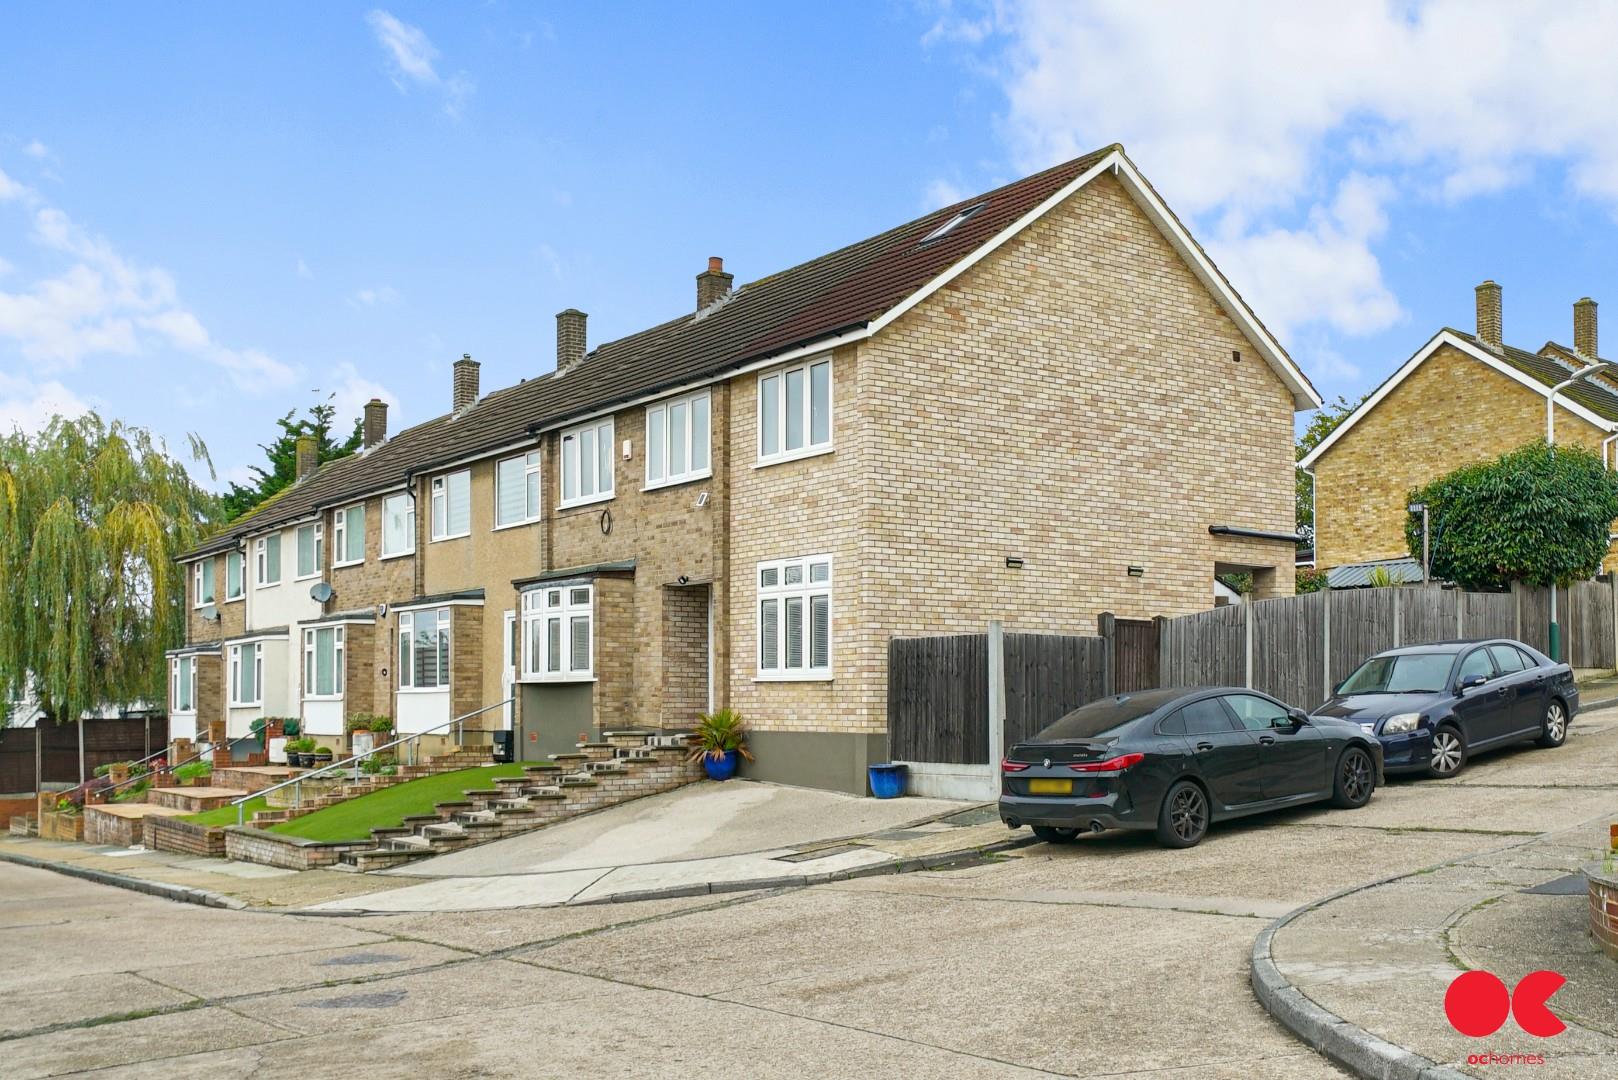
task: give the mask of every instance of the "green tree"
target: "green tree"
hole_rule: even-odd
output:
[[[268,457],[269,467],[254,466],[250,469],[257,477],[251,484],[243,485],[232,482],[222,500],[225,521],[236,520],[296,481],[296,446],[298,437],[311,434],[316,437],[319,461],[323,463],[353,454],[363,443],[362,419],[357,417],[349,436],[339,443],[332,434],[336,410],[328,398],[327,402],[310,407],[306,418],[294,419],[296,411],[290,411],[276,421],[280,434],[269,444],[259,444]]]
[[[1609,532],[1618,512],[1618,475],[1606,470],[1598,453],[1572,444],[1552,447],[1536,440],[1491,461],[1464,466],[1411,492],[1408,501],[1429,506],[1433,577],[1475,588],[1503,588],[1516,580],[1532,586],[1565,585],[1595,575],[1609,548]],[[1406,521],[1406,539],[1413,558],[1421,559],[1421,518],[1412,514]]]
[[[1316,411],[1301,435],[1297,436],[1294,459],[1300,461],[1326,438],[1369,397],[1368,393],[1352,402],[1341,396]],[[1295,510],[1297,531],[1300,537],[1299,546],[1305,548],[1314,546],[1314,503],[1313,476],[1300,468],[1295,470]]]
[[[90,414],[74,420],[57,417],[36,437],[16,431],[0,437],[0,702],[31,694],[44,714],[59,721],[95,708],[166,700],[166,650],[183,641],[184,583],[175,557],[198,541],[217,512],[217,499],[194,483],[181,463],[149,432]],[[192,436],[192,459],[207,462],[206,448]]]

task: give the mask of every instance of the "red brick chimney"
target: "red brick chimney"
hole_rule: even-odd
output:
[[[734,275],[724,272],[722,257],[709,257],[707,270],[697,275],[697,310],[701,310],[730,293]]]

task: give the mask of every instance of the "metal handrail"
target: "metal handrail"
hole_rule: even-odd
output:
[[[123,781],[98,790],[98,794],[112,792],[125,785],[133,783],[151,774],[144,773],[139,775],[132,775]],[[207,749],[201,751],[184,761],[171,765],[168,771],[171,773],[180,766],[191,763],[212,752],[216,748],[211,744],[207,744]],[[243,740],[257,737],[257,733],[251,732],[228,740],[224,747],[228,750],[238,742]],[[169,748],[165,748],[132,764],[143,764],[167,752]]]
[[[407,742],[415,740],[442,728],[461,723],[484,713],[511,703],[516,699],[512,696],[494,704],[489,705],[421,731],[405,735],[379,747],[374,747],[362,754],[356,754],[318,769],[303,773],[298,776],[245,796],[230,803],[238,808],[238,826],[245,825],[245,804],[253,799],[289,786],[295,787],[304,781]]]

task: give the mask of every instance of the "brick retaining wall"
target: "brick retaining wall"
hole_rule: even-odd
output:
[[[174,818],[153,815],[142,819],[143,844],[147,849],[214,857],[226,856],[224,828],[206,826]]]
[[[84,839],[87,843],[130,847],[142,842],[141,818],[130,818],[111,813],[99,812],[94,806],[84,809]]]
[[[296,870],[315,869],[335,865],[344,851],[369,849],[375,845],[371,840],[337,843],[326,843],[272,833],[249,826],[231,826],[224,830],[224,853],[227,858]]]
[[[1591,933],[1598,946],[1618,961],[1618,874],[1603,874],[1595,867],[1585,870],[1589,885]]]

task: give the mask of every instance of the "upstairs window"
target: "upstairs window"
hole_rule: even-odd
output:
[[[434,478],[431,483],[431,540],[437,541],[467,536],[470,532],[470,471],[463,470]]]
[[[381,553],[383,558],[412,553],[415,549],[415,501],[408,493],[401,493],[385,497],[382,506],[383,527]]]
[[[344,566],[363,563],[365,550],[365,512],[363,503],[335,511],[333,517],[333,566]]]
[[[648,487],[681,483],[710,476],[710,395],[707,390],[697,394],[650,406],[646,412],[646,483]]]
[[[323,523],[316,522],[299,527],[297,531],[297,555],[296,578],[301,579],[319,575],[323,562]]]
[[[281,576],[281,535],[276,533],[256,539],[254,544],[255,580],[256,586],[261,587],[271,586],[279,583]]]
[[[561,437],[560,469],[561,473],[562,507],[610,499],[614,493],[613,459],[614,425],[610,418],[564,431]]]
[[[522,595],[522,633],[523,679],[533,681],[584,681],[592,678],[593,588],[587,584],[529,590]]]
[[[831,677],[830,649],[832,569],[831,556],[823,555],[758,564],[758,670],[760,679],[821,679]]]
[[[777,370],[759,379],[759,460],[764,463],[807,456],[830,449],[832,440],[831,423],[832,398],[831,360],[827,359]]]
[[[966,221],[975,216],[986,208],[987,203],[983,202],[969,207],[955,214],[940,225],[923,238],[920,244],[924,245],[944,237]]]
[[[199,608],[215,603],[215,570],[214,559],[210,558],[196,562],[193,567],[193,605]]]
[[[232,550],[226,554],[226,601],[233,601],[241,599],[244,594],[244,557],[240,551]]]
[[[344,672],[344,626],[306,628],[304,635],[304,697],[309,698],[337,698],[343,696]]]
[[[399,615],[399,640],[400,652],[399,671],[401,688],[417,690],[448,689],[450,677],[450,608],[441,608],[406,612]]]
[[[496,467],[495,529],[537,521],[540,515],[540,453],[536,449],[523,455],[500,460]]]

